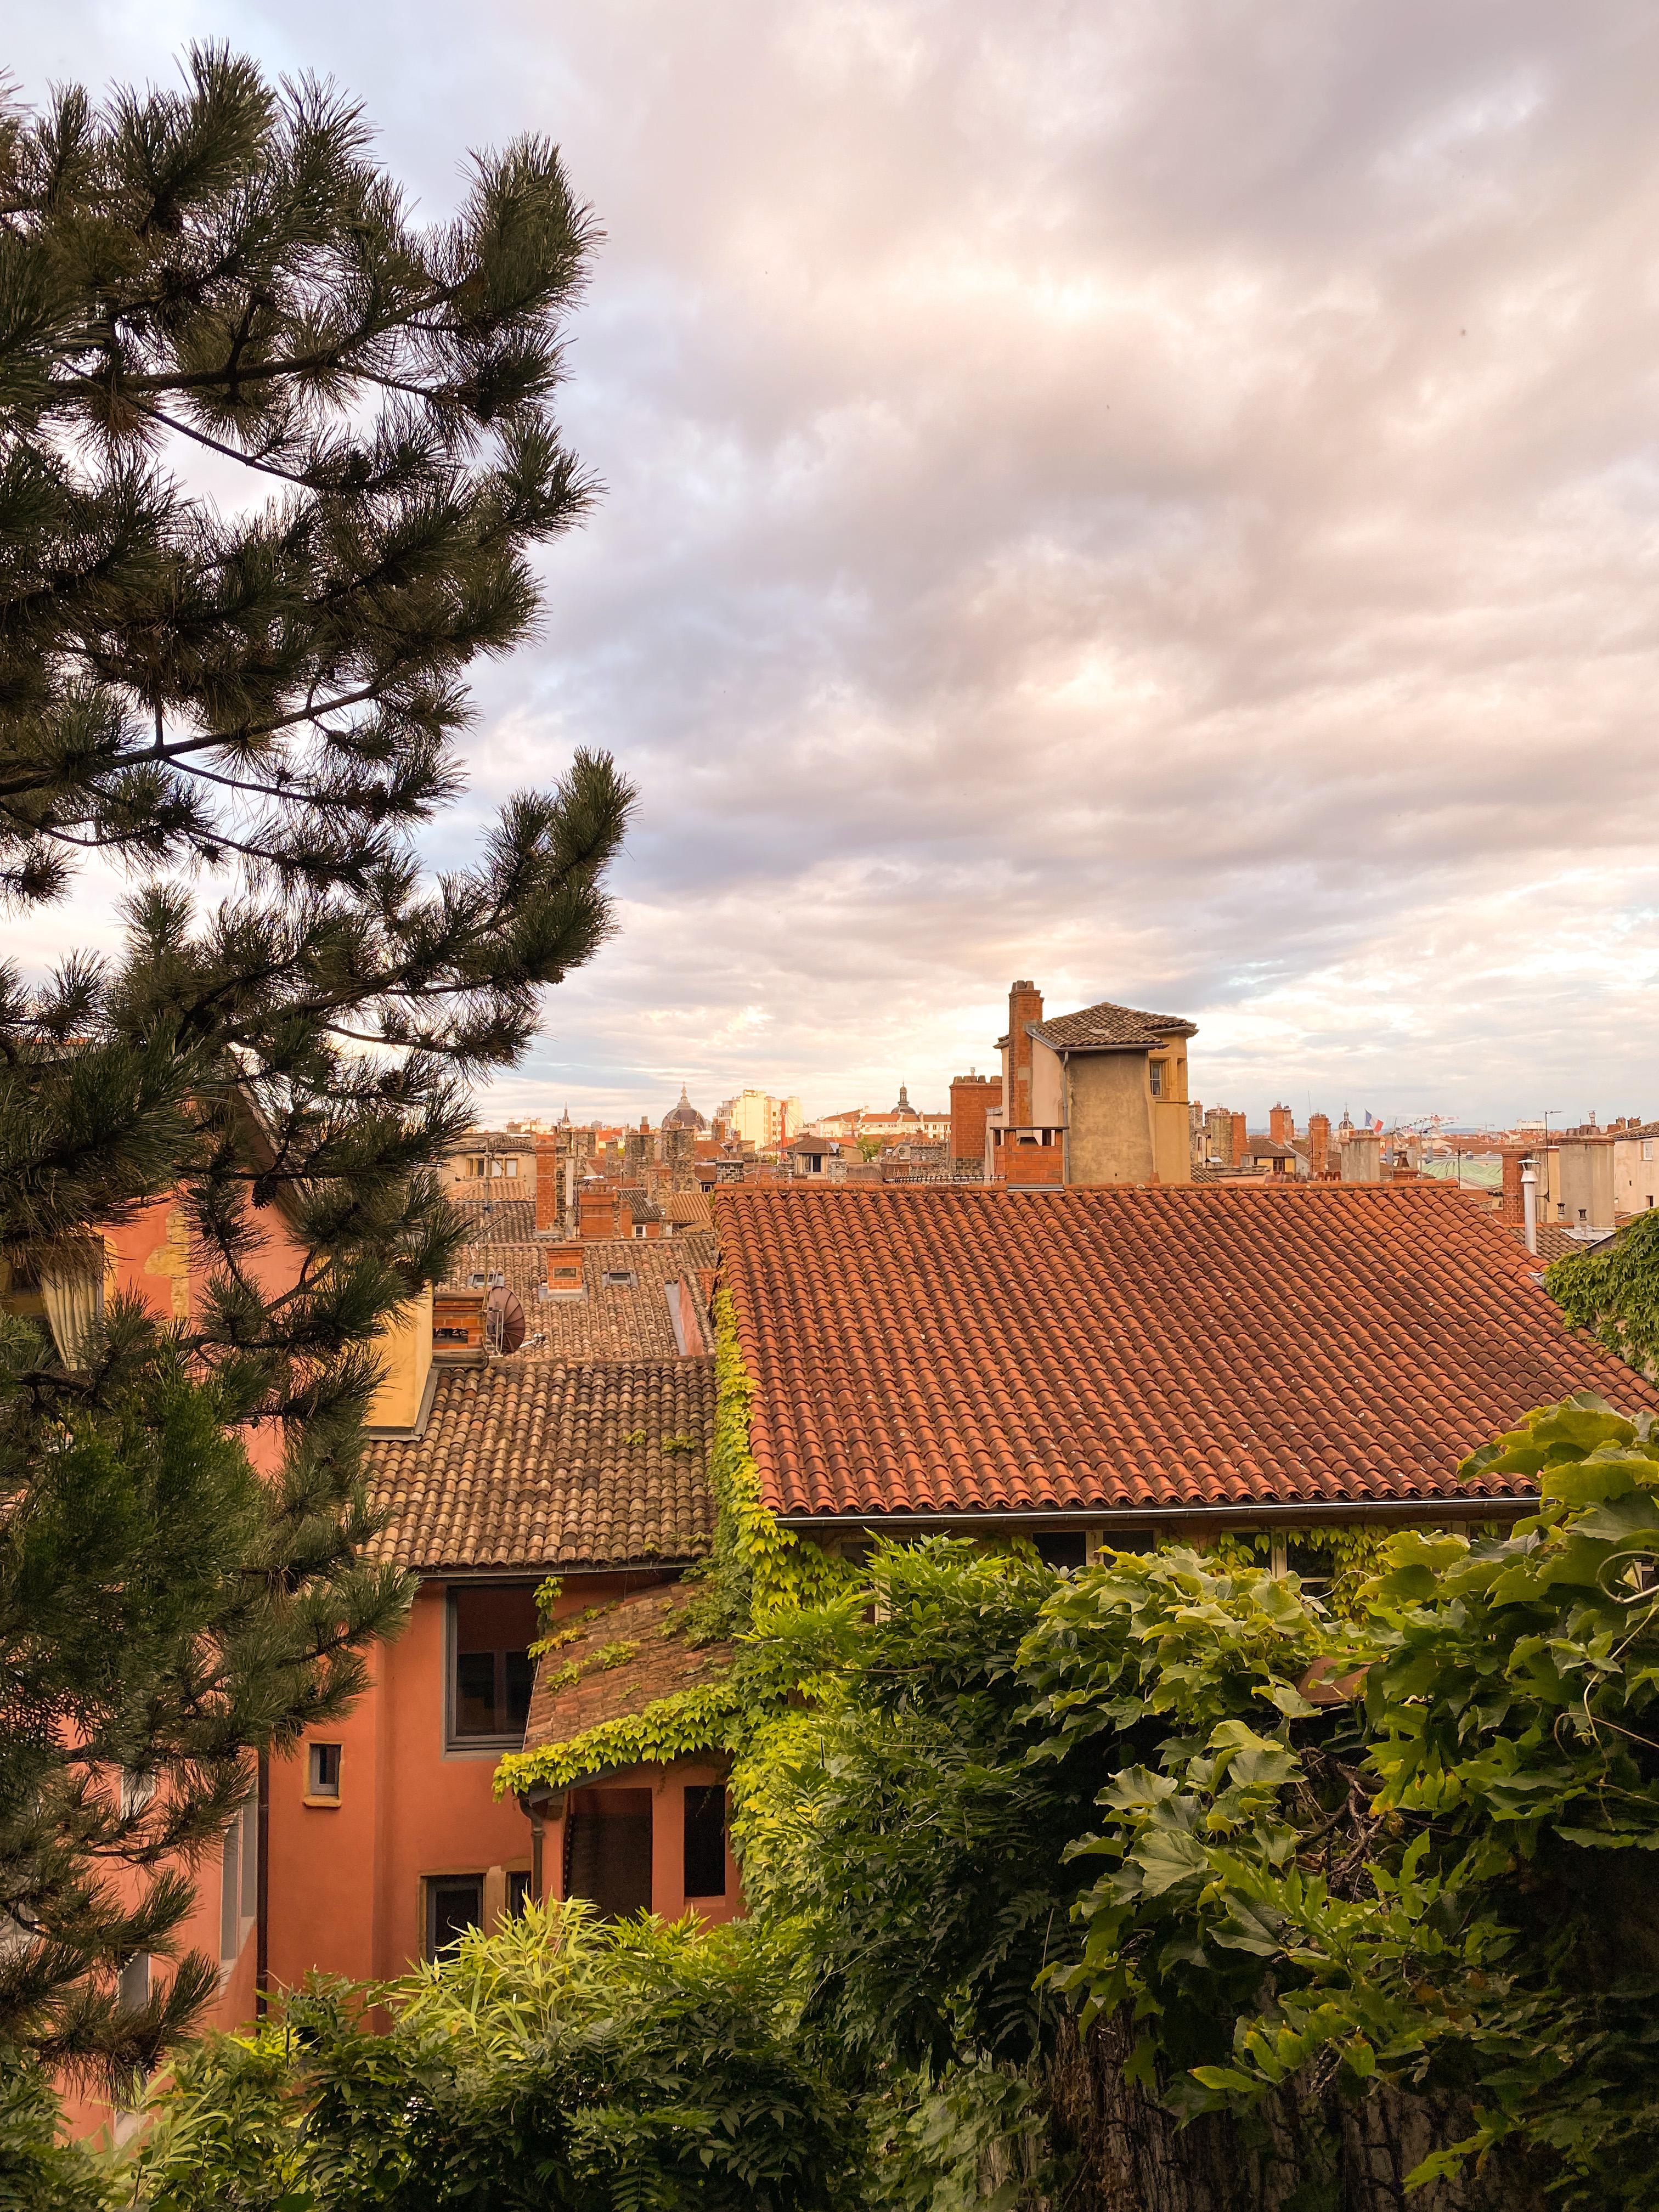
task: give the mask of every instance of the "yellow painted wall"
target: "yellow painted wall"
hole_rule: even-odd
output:
[[[418,1414],[432,1361],[433,1295],[429,1285],[419,1297],[400,1309],[395,1321],[383,1331],[375,1348],[385,1373],[368,1409],[367,1422],[371,1428],[412,1428]]]

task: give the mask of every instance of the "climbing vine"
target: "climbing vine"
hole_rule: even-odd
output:
[[[716,1402],[708,1474],[715,1505],[715,1534],[709,1558],[685,1577],[697,1588],[690,1603],[660,1632],[699,1645],[737,1639],[732,1660],[718,1676],[652,1701],[637,1713],[617,1716],[563,1741],[505,1756],[493,1784],[497,1797],[540,1786],[562,1790],[605,1770],[717,1753],[741,1754],[783,1712],[810,1677],[816,1646],[804,1646],[787,1637],[748,1641],[798,1608],[820,1605],[856,1585],[858,1570],[781,1527],[765,1504],[750,1442],[754,1385],[744,1363],[729,1293],[716,1301]],[[586,1636],[590,1623],[611,1608],[599,1607],[538,1640],[538,1655],[562,1649]],[[590,1663],[608,1670],[635,1657],[639,1646],[617,1640],[598,1648]],[[551,1680],[556,1687],[574,1686],[585,1668],[574,1657],[566,1659]],[[560,1592],[551,1579],[537,1594],[545,1614]]]
[[[1569,1326],[1595,1334],[1608,1350],[1649,1375],[1659,1370],[1659,1210],[1632,1219],[1606,1250],[1577,1253],[1553,1262],[1545,1272],[1545,1287],[1563,1310]]]

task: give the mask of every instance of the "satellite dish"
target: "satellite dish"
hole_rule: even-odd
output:
[[[523,1343],[526,1329],[526,1314],[517,1297],[505,1286],[498,1285],[489,1291],[485,1312],[485,1334],[487,1348],[501,1355],[516,1352]]]

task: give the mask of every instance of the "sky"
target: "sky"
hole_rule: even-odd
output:
[[[58,81],[169,80],[191,38],[223,37],[278,70],[330,75],[363,100],[386,161],[434,218],[453,204],[467,149],[551,136],[606,234],[570,342],[566,434],[607,489],[592,523],[546,550],[539,640],[478,680],[466,799],[432,849],[458,860],[502,795],[556,777],[578,744],[610,749],[641,787],[611,944],[549,998],[544,1035],[487,1109],[659,1117],[685,1085],[703,1111],[746,1083],[827,1109],[944,1102],[951,1073],[994,1066],[1011,979],[1034,977],[1054,1012],[1108,998],[1194,1019],[1193,1091],[1264,1122],[1267,1104],[1490,1123],[1659,1111],[1659,13],[1648,0],[476,0],[467,8],[285,0],[17,0],[5,48],[25,99]],[[9,931],[25,959],[109,940],[113,885],[87,877],[70,908]]]

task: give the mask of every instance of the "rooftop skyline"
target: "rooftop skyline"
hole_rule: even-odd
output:
[[[432,841],[434,861],[458,857],[489,804],[556,773],[578,742],[611,747],[643,793],[613,944],[556,994],[531,1060],[483,1103],[491,1121],[553,1099],[582,1120],[690,1090],[703,1109],[750,1081],[822,1110],[896,1095],[942,1103],[952,1073],[991,1064],[1009,976],[1035,975],[1054,1010],[1108,996],[1194,1019],[1193,1089],[1264,1121],[1270,1103],[1490,1122],[1637,1111],[1659,1088],[1650,994],[1659,957],[1653,866],[1659,795],[1648,715],[1659,672],[1655,407],[1657,21],[1634,0],[1585,10],[1295,0],[1276,11],[921,0],[539,4],[490,0],[463,15],[411,0],[391,39],[374,11],[232,0],[66,0],[12,24],[8,58],[29,99],[58,77],[167,79],[191,37],[228,38],[277,70],[329,73],[364,101],[387,160],[431,215],[453,205],[465,149],[536,130],[556,137],[608,234],[571,347],[565,419],[576,451],[608,487],[591,526],[544,556],[550,604],[540,642],[484,674],[466,751],[476,798]],[[9,951],[28,964],[109,939],[114,881],[88,872],[72,908],[9,926]]]

